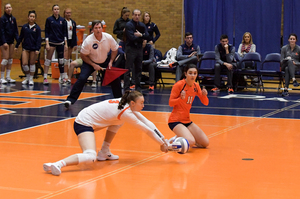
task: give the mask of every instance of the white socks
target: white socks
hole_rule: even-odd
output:
[[[105,141],[104,141],[102,145],[101,151],[104,152],[109,152],[110,151],[109,146],[110,148],[110,143],[109,143]]]
[[[66,166],[66,162],[63,160],[61,160],[55,163],[58,167],[60,167],[61,168]]]

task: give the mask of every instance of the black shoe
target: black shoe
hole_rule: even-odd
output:
[[[299,84],[295,79],[293,82],[293,86],[296,87],[300,86],[299,85]]]
[[[285,97],[289,96],[288,90],[286,89],[284,89],[283,93],[282,91],[282,96]]]

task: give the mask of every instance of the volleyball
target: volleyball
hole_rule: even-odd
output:
[[[182,137],[177,137],[179,138],[176,138],[172,144],[172,148],[174,152],[175,151],[180,154],[186,154],[184,153],[188,152],[189,148],[189,144],[187,140],[186,139]]]

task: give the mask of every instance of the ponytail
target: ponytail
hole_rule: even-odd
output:
[[[144,95],[141,95],[143,94],[138,91],[132,91],[126,90],[119,103],[118,109],[120,110],[124,108],[124,107],[128,102],[128,105],[131,101],[135,101],[136,99],[137,98]]]

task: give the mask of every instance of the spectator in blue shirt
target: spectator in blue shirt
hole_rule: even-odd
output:
[[[155,42],[159,39],[160,35],[160,32],[156,24],[152,22],[151,21],[151,14],[148,12],[144,12],[142,16],[142,20],[143,22],[146,26],[148,31],[149,37],[147,40],[148,43],[154,46],[152,47],[155,48]],[[154,38],[154,34],[155,32],[155,36]]]
[[[10,77],[11,68],[13,60],[14,46],[14,40],[18,40],[19,35],[18,34],[18,30],[17,26],[16,19],[12,14],[12,8],[11,4],[7,3],[9,4],[5,4],[4,9],[5,14],[1,17],[0,26],[1,35],[0,42],[2,56],[1,69],[1,76],[0,83],[5,84],[8,82],[13,83],[16,81]],[[5,72],[5,68],[6,70],[6,79],[4,78]]]
[[[22,68],[26,75],[26,79],[21,83],[24,84],[34,85],[33,79],[36,69],[35,63],[41,47],[41,30],[39,26],[35,23],[36,18],[36,14],[34,10],[28,12],[28,23],[24,24],[22,27],[19,39],[18,40],[15,49],[16,52],[18,48],[21,42],[22,42]]]

